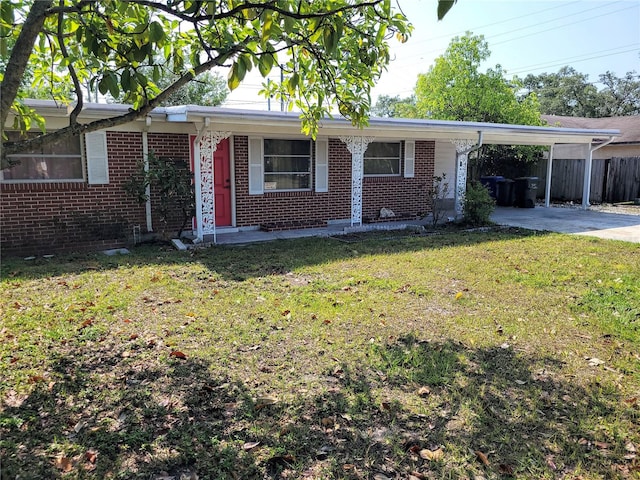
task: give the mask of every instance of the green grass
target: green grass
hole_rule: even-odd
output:
[[[195,473],[202,479],[301,478],[330,479],[421,478],[639,478],[640,464],[633,449],[640,449],[640,253],[636,245],[570,236],[537,234],[514,229],[424,236],[406,232],[368,234],[340,239],[304,239],[238,247],[218,247],[184,253],[157,247],[141,247],[128,256],[78,255],[34,260],[4,259],[0,287],[0,478],[157,478]],[[437,459],[425,459],[424,449],[443,452]],[[475,451],[487,455],[488,465],[482,463]]]

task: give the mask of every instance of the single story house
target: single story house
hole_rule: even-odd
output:
[[[552,126],[565,128],[586,129],[615,129],[621,133],[612,141],[593,152],[593,162],[591,174],[589,201],[594,203],[626,201],[640,197],[640,115],[630,116],[594,118],[548,115],[542,115],[542,119]],[[550,198],[566,201],[580,201],[583,197],[583,181],[585,166],[585,146],[573,144],[555,145],[553,155],[555,161],[552,178],[553,188],[550,193]],[[539,185],[538,195],[543,197],[546,183],[542,181]],[[539,177],[547,170],[547,165],[543,164],[539,166]]]
[[[157,194],[142,206],[124,192],[123,186],[150,152],[191,165],[194,174],[196,210],[192,231],[197,241],[212,241],[218,233],[262,228],[281,229],[337,224],[354,225],[387,220],[380,215],[381,209],[391,210],[397,218],[414,218],[428,214],[431,208],[428,191],[433,184],[433,175],[445,173],[452,186],[451,200],[459,211],[466,186],[466,155],[483,143],[538,145],[571,144],[587,145],[619,134],[618,130],[541,127],[453,121],[372,118],[366,128],[359,129],[343,118],[322,120],[315,141],[300,133],[300,117],[295,113],[238,110],[193,105],[156,108],[151,114],[136,121],[43,147],[40,151],[19,155],[20,165],[0,172],[0,246],[3,255],[109,248],[125,245],[134,235],[154,232],[158,229]],[[50,101],[29,101],[46,120],[48,130],[67,126],[69,109]],[[78,120],[87,122],[128,112],[128,106],[113,104],[87,104]]]

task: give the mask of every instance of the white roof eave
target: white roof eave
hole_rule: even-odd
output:
[[[368,126],[362,129],[354,126],[345,118],[326,118],[320,121],[318,135],[334,137],[362,135],[385,139],[401,139],[448,140],[456,139],[477,140],[478,133],[482,131],[484,144],[530,145],[571,144],[587,144],[621,135],[619,130],[603,130],[532,126],[420,119],[371,118]],[[170,107],[158,107],[149,114],[155,122],[180,123],[204,123],[208,117],[212,129],[247,135],[301,135],[301,121],[297,113],[243,110],[187,105]],[[79,119],[88,121],[126,114],[131,107],[127,105],[86,103]],[[45,117],[68,117],[72,107],[45,100],[28,100],[27,103]]]

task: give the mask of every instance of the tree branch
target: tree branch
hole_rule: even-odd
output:
[[[188,73],[182,76],[158,95],[137,109],[130,109],[126,114],[94,121],[86,124],[74,123],[64,128],[32,138],[15,142],[6,142],[3,146],[2,156],[14,154],[19,152],[38,148],[47,142],[54,142],[63,138],[126,124],[144,116],[160,105],[163,100],[188,83],[196,76],[220,65],[220,59],[225,56],[232,55],[241,51],[237,45],[233,48],[212,60],[204,63],[195,68],[193,73]]]
[[[83,95],[81,87],[75,68],[70,61],[68,65],[68,70],[73,82],[76,95],[76,104],[71,113],[69,121],[71,125],[77,123],[77,118],[83,107]],[[64,58],[68,59],[69,57],[67,49],[64,40],[63,24],[64,16],[64,12],[60,11],[58,14],[58,22],[57,37],[61,52]],[[62,8],[64,0],[60,0],[60,5]]]

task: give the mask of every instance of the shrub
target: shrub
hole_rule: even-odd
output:
[[[446,212],[445,203],[450,190],[449,184],[446,178],[446,174],[443,172],[441,176],[433,176],[433,184],[426,190],[431,203],[432,219],[432,226],[436,227],[437,225],[444,216]]]
[[[490,217],[495,208],[495,201],[490,195],[488,188],[479,183],[474,181],[469,184],[464,198],[463,211],[463,221],[468,224],[475,226],[481,226],[490,224]]]

